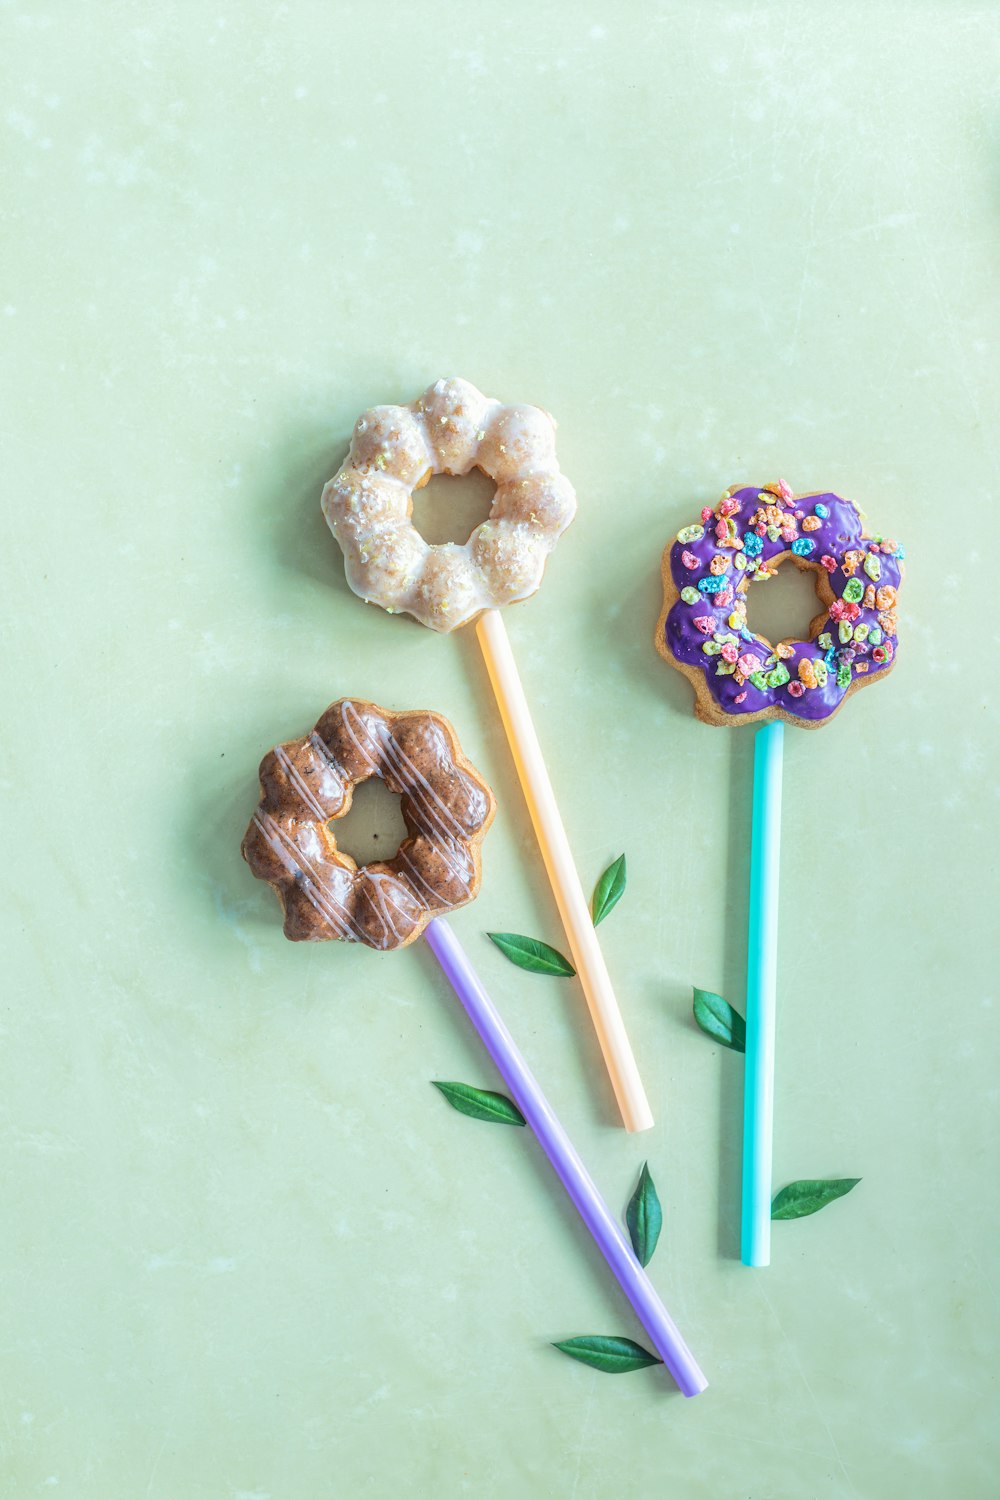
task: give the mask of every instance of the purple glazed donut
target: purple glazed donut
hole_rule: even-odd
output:
[[[903,575],[903,547],[888,538],[867,535],[856,505],[830,492],[797,496],[781,481],[765,486],[732,487],[714,510],[706,506],[699,521],[682,529],[663,554],[664,603],[654,638],[659,653],[693,682],[696,716],[709,724],[730,725],[785,719],[805,727],[817,727],[831,718],[853,691],[886,675],[894,663],[897,649],[897,597]],[[747,597],[750,586],[767,580],[786,559],[813,574],[822,611],[811,621],[808,640],[784,640],[774,644],[747,628]]]

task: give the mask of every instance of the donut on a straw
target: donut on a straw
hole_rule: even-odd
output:
[[[831,719],[851,693],[887,674],[894,664],[897,644],[896,602],[903,575],[903,548],[893,540],[866,534],[862,517],[853,502],[825,492],[795,496],[783,481],[767,486],[733,486],[714,510],[706,506],[699,521],[683,527],[663,555],[664,602],[654,638],[659,653],[693,683],[696,716],[712,725],[731,726],[781,719],[812,729]],[[788,561],[813,575],[822,611],[811,621],[808,640],[783,640],[774,644],[751,631],[746,620],[749,593],[773,576],[778,566]]]
[[[500,404],[461,379],[439,380],[409,405],[379,405],[361,414],[355,425],[348,459],[324,489],[321,507],[344,554],[347,580],[356,595],[393,613],[406,612],[434,631],[448,632],[472,620],[483,611],[527,598],[539,588],[548,555],[575,515],[577,498],[555,457],[555,424],[549,414],[534,406]],[[412,523],[413,494],[435,474],[466,475],[475,467],[485,473],[497,486],[490,514],[465,543],[427,544]]]
[[[555,460],[555,422],[538,406],[501,404],[462,379],[439,380],[410,404],[375,406],[357,419],[347,460],[322,493],[322,510],[344,554],[347,579],[356,594],[392,613],[406,612],[436,632],[449,632],[473,620],[563,925],[626,1128],[635,1132],[652,1126],[653,1119],[575,865],[499,608],[527,597],[539,587],[547,557],[575,514],[576,494]],[[465,543],[427,544],[412,523],[413,493],[435,474],[465,475],[477,466],[497,484],[490,514]]]
[[[830,721],[853,692],[888,675],[897,657],[897,600],[903,577],[903,548],[893,540],[868,533],[855,503],[827,491],[796,496],[785,482],[763,486],[733,486],[715,508],[705,506],[699,520],[683,527],[663,554],[664,603],[655,631],[655,647],[694,687],[696,717],[713,726],[756,724],[751,842],[743,1152],[741,1257],[751,1267],[769,1264],[781,791],[784,721],[811,729]],[[750,629],[747,614],[749,591],[769,579],[787,561],[813,574],[821,610],[811,622],[807,640],[786,639],[773,643]]]
[[[691,1397],[705,1388],[706,1380],[542,1092],[442,912],[453,910],[473,899],[481,882],[480,845],[496,811],[490,787],[463,755],[452,727],[439,715],[427,712],[392,713],[364,700],[343,699],[330,706],[309,734],[278,746],[264,757],[260,770],[261,798],[242,843],[242,852],[254,875],[272,885],[285,909],[285,935],[293,940],[357,941],[381,951],[409,946],[421,933],[480,1036],[523,1115],[681,1391]],[[400,796],[408,836],[393,859],[360,865],[338,849],[329,825],[347,813],[354,787],[374,775]]]
[[[416,939],[435,914],[462,906],[476,897],[481,877],[479,845],[495,814],[492,790],[465,759],[449,722],[433,713],[392,713],[365,702],[343,698],[328,709],[308,736],[275,747],[260,766],[261,801],[243,841],[243,853],[254,874],[273,885],[285,911],[284,935],[293,940],[343,939],[383,950],[405,947]],[[359,865],[338,847],[331,823],[349,812],[355,786],[375,776],[397,795],[408,835],[392,859]]]

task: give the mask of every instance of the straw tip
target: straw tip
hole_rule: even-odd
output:
[[[769,1251],[763,1251],[753,1249],[742,1252],[741,1263],[748,1268],[766,1268],[771,1264]]]

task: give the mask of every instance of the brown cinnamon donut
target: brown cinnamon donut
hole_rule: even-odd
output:
[[[255,876],[271,884],[285,908],[284,934],[293,941],[338,939],[361,942],[380,951],[411,944],[435,914],[464,905],[476,896],[481,880],[480,843],[495,814],[493,792],[464,756],[451,725],[442,716],[426,711],[392,713],[371,703],[347,698],[331,705],[306,737],[279,745],[265,756],[260,768],[261,800],[243,840],[242,853]],[[349,812],[354,787],[374,776],[381,778],[389,790],[401,796],[400,808],[408,833],[393,859],[361,865],[339,849],[329,824]]]

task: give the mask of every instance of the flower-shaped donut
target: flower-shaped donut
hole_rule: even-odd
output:
[[[293,940],[343,939],[383,950],[404,947],[417,938],[433,915],[465,904],[476,896],[481,878],[480,844],[496,810],[490,788],[463,755],[452,727],[443,717],[428,711],[393,713],[361,700],[343,699],[333,704],[306,737],[277,746],[260,763],[261,800],[243,840],[242,852],[254,875],[270,883],[283,903],[285,936]],[[348,813],[355,786],[375,775],[401,797],[400,808],[408,833],[393,859],[361,865],[339,849],[329,823]]]
[[[468,622],[482,611],[524,599],[539,588],[547,556],[576,513],[575,490],[559,469],[555,453],[555,422],[545,411],[530,405],[507,406],[487,397],[464,379],[441,379],[407,406],[377,406],[363,413],[355,425],[349,455],[337,475],[324,487],[322,511],[344,553],[347,579],[356,595],[393,613],[406,612],[436,631],[446,632]],[[497,484],[490,515],[464,543],[428,544],[412,524],[412,495],[435,474],[464,475],[476,466]]]
[[[893,540],[866,534],[860,512],[852,502],[830,492],[795,496],[786,483],[731,488],[716,508],[704,507],[700,521],[683,528],[663,556],[664,603],[654,641],[664,658],[685,674],[695,688],[695,716],[714,725],[735,725],[783,719],[811,728],[828,721],[852,692],[886,675],[894,663],[897,649],[897,598],[903,575],[903,548]],[[813,575],[822,612],[810,622],[808,641],[783,640],[774,645],[748,628],[747,591],[768,579],[786,558]]]

